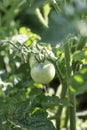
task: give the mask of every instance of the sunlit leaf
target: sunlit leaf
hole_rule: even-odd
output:
[[[77,94],[79,94],[84,93],[87,89],[87,68],[82,69],[80,72],[76,73],[73,77],[72,75],[71,81],[70,84],[71,82],[70,89],[71,91]]]
[[[73,60],[76,61],[80,61],[85,58],[84,52],[79,50],[80,51],[76,51],[73,56]]]

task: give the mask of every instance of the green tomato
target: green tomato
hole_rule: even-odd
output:
[[[34,81],[38,83],[46,84],[52,81],[55,75],[55,68],[53,64],[51,62],[47,61],[43,63],[42,62],[40,63],[35,64],[31,69],[31,76]]]
[[[34,67],[32,66],[37,63],[37,61],[34,54],[31,54],[30,57],[29,61],[30,67],[30,68]]]

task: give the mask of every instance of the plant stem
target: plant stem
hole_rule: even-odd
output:
[[[59,106],[58,110],[56,114],[57,115],[56,122],[56,126],[57,130],[60,130],[61,122],[60,123],[61,119],[61,118],[63,107],[64,106]],[[63,80],[62,83],[62,89],[60,98],[63,99],[64,99],[67,91],[67,87],[65,82]]]
[[[65,53],[65,58],[66,68],[66,72],[67,76],[66,74],[67,81],[67,85],[69,83],[69,79],[71,75],[71,71],[70,62],[70,52],[68,43],[65,43],[64,47]]]
[[[54,63],[55,67],[57,71],[57,75],[59,79],[60,83],[62,83],[64,79],[64,78],[60,70],[59,65]]]
[[[58,64],[55,64],[55,65],[57,72],[58,77],[61,84],[62,84],[62,88],[60,98],[63,99],[64,99],[66,94],[67,88],[66,82],[64,77],[63,76],[61,72]],[[56,114],[57,115],[56,118],[56,126],[57,130],[60,130],[61,122],[61,118],[63,107],[64,106],[59,106]]]
[[[73,92],[69,90],[70,82],[71,71],[70,60],[70,52],[68,43],[65,43],[64,47],[65,51],[65,57],[66,67],[67,81],[67,85],[69,93],[69,100],[71,104],[72,102],[73,107],[72,105],[69,109],[70,123],[70,130],[76,130],[76,118],[75,120],[76,116],[76,105],[75,101],[76,103],[75,99],[76,101],[75,96]]]
[[[76,130],[76,103],[75,94],[73,92],[69,91],[69,95],[70,101],[71,102],[73,106],[71,106],[69,111],[70,113],[70,130]]]
[[[66,116],[65,114],[65,119],[63,127],[66,128],[67,128],[68,121],[69,111],[68,107],[67,106],[65,112]]]

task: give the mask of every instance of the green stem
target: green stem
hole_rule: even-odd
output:
[[[65,114],[65,119],[63,127],[66,128],[67,128],[68,121],[69,111],[68,107],[66,107]]]
[[[56,122],[56,126],[57,130],[60,130],[61,122],[61,118],[63,107],[64,106],[59,106],[58,110],[56,114],[57,115]],[[62,81],[62,89],[60,98],[63,99],[64,99],[66,94],[67,90],[66,82]]]
[[[55,64],[55,65],[57,72],[58,77],[60,82],[62,85],[62,89],[60,97],[62,99],[64,99],[66,94],[67,88],[65,80],[61,72],[58,64]],[[59,106],[59,107],[56,114],[57,115],[56,118],[56,126],[57,130],[60,130],[61,122],[61,118],[63,107],[64,106]]]
[[[58,64],[56,64],[53,62],[57,71],[57,75],[59,79],[60,83],[62,83],[64,79],[64,78],[61,72]]]
[[[67,81],[67,84],[69,84],[69,79],[71,75],[71,71],[70,62],[70,52],[68,43],[65,43],[64,47],[65,53],[65,58],[66,68],[66,72],[67,76],[66,74]]]
[[[76,101],[74,93],[69,90],[68,89],[69,92],[69,100],[72,104],[73,106],[69,108],[70,124],[70,130],[76,130],[76,118],[75,120],[76,116],[76,105],[75,101],[76,103],[75,99]],[[70,60],[70,52],[68,43],[65,43],[64,47],[65,51],[65,57],[66,67],[67,81],[67,86],[69,89],[70,84],[70,80],[69,80],[71,75],[71,71]]]
[[[70,114],[70,130],[76,130],[76,99],[75,94],[70,91],[69,90],[69,94],[70,102],[74,105],[70,107],[70,112],[69,110]]]

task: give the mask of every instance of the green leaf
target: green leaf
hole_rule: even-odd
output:
[[[55,130],[55,129],[52,123],[47,117],[48,115],[46,111],[41,108],[37,107],[36,106],[32,112],[31,114],[30,111],[31,110],[29,110],[31,106],[27,103],[29,102],[25,102],[15,103],[15,101],[9,103],[5,101],[4,101],[3,97],[0,102],[0,115],[1,119],[0,117],[0,123],[2,124],[1,127],[0,125],[1,129],[5,130],[4,129],[8,128],[8,130],[10,130],[11,127],[14,130]]]
[[[50,97],[52,96],[45,96],[42,100],[41,98],[41,103],[42,107],[46,108],[50,108],[60,105],[67,106],[71,106],[71,104],[65,99],[60,99],[60,98],[56,96]]]
[[[84,51],[80,50],[82,51],[79,50],[75,52],[73,56],[73,60],[76,61],[80,61],[85,58],[85,56]]]
[[[70,83],[70,87],[69,87],[71,91],[77,94],[77,95],[80,94],[81,94],[87,91],[87,65],[85,69],[84,67],[81,71],[80,69],[80,72],[76,73],[75,75],[71,77]]]
[[[22,124],[23,128],[26,128],[26,130],[55,130],[55,129],[51,121],[50,120],[39,115],[38,116],[34,116],[27,119],[28,120],[24,119],[27,120],[23,123],[25,124]]]
[[[32,114],[29,115],[28,112],[23,118],[19,118],[19,119],[14,121],[17,126],[19,125],[21,129],[22,130],[22,129],[25,130],[25,129],[28,130],[55,130],[55,129],[52,123],[47,117],[48,116],[47,112],[42,109],[41,110],[38,106],[37,109],[36,107]]]

